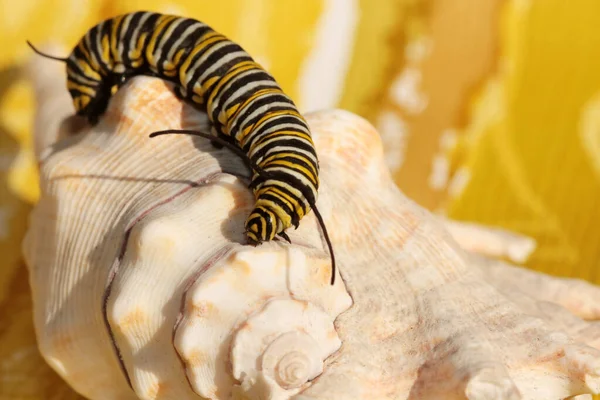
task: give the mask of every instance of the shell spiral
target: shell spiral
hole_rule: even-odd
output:
[[[185,365],[189,381],[196,392],[206,398],[218,398],[219,387],[234,387],[237,392],[257,390],[254,386],[269,382],[261,391],[271,393],[269,398],[287,398],[305,387],[309,382],[323,371],[323,362],[331,354],[340,348],[341,342],[333,324],[335,316],[350,305],[350,297],[336,287],[329,298],[327,287],[315,286],[306,272],[311,270],[308,259],[300,250],[290,249],[284,257],[294,262],[289,263],[289,269],[281,268],[287,263],[281,253],[273,251],[244,251],[236,254],[232,264],[237,266],[200,279],[188,290],[186,310],[178,325],[174,344]],[[285,278],[288,274],[295,278],[291,292]],[[205,359],[222,361],[215,368]],[[223,357],[222,348],[229,349],[228,355]],[[296,289],[298,284],[302,285],[307,291]],[[318,267],[323,269],[323,262],[317,262]]]

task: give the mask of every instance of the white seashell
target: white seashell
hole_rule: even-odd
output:
[[[204,116],[176,99],[163,81],[139,76],[115,95],[102,121],[40,152],[41,199],[34,210],[23,250],[30,270],[38,344],[47,362],[80,393],[91,399],[360,399],[555,399],[600,392],[600,325],[580,318],[600,319],[600,288],[578,281],[552,278],[468,253],[458,247],[439,220],[400,194],[385,168],[379,136],[367,122],[342,110],[308,115],[320,157],[322,183],[318,205],[331,235],[341,273],[333,287],[329,286],[330,260],[312,213],[302,220],[299,230],[289,232],[293,245],[273,241],[257,247],[244,246],[243,223],[255,200],[244,182],[249,172],[238,158],[199,139],[179,136],[148,139],[149,132],[169,128],[205,126]],[[488,246],[464,238],[460,241],[486,254],[505,252],[504,236],[485,235]],[[58,126],[51,120],[35,126]],[[36,135],[55,135],[41,130]]]

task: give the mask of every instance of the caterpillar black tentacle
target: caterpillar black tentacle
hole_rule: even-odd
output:
[[[152,132],[148,137],[152,138],[163,135],[172,134],[189,135],[201,137],[209,140],[220,145],[220,146],[225,147],[232,151],[246,162],[249,168],[258,172],[259,173],[264,173],[260,167],[255,163],[247,157],[247,155],[236,146],[225,140],[217,136],[199,131],[182,129],[171,129],[167,130],[164,130]]]
[[[31,49],[37,54],[43,57],[62,62],[66,63],[68,58],[64,58],[51,55],[45,53],[36,48],[28,39],[26,42]]]
[[[34,51],[43,56],[66,63],[67,73],[67,87],[72,97],[77,114],[85,116],[93,125],[104,112],[112,95],[130,78],[137,75],[155,76],[174,83],[177,96],[207,111],[214,135],[192,133],[210,139],[213,145],[226,147],[245,158],[253,171],[251,185],[257,202],[245,224],[247,241],[252,245],[273,239],[291,226],[297,227],[301,219],[312,209],[323,231],[332,260],[332,285],[335,279],[335,259],[332,246],[322,217],[315,206],[319,185],[319,163],[308,125],[290,98],[285,94],[271,75],[266,71],[241,47],[205,24],[193,19],[150,12],[133,12],[106,20],[91,28],[78,43],[67,59],[44,54],[28,42]],[[163,131],[154,133],[152,137],[168,133],[191,133],[192,131]]]

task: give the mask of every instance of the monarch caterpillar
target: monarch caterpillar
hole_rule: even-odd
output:
[[[66,63],[67,83],[77,114],[85,117],[94,125],[106,109],[110,98],[129,78],[138,75],[155,76],[174,83],[176,96],[192,103],[207,112],[211,127],[211,134],[188,130],[168,130],[151,133],[151,137],[167,134],[191,134],[209,139],[218,147],[227,147],[245,159],[253,172],[250,187],[254,192],[256,203],[245,223],[245,232],[248,243],[254,245],[280,237],[290,242],[285,230],[292,226],[298,227],[300,221],[312,208],[321,227],[330,254],[332,266],[331,284],[335,283],[335,258],[331,242],[322,217],[315,206],[319,184],[319,163],[308,125],[290,98],[285,94],[271,75],[266,71],[240,46],[200,21],[171,15],[140,11],[117,16],[99,23],[88,31],[66,59],[41,53],[28,41],[29,46],[40,55]]]

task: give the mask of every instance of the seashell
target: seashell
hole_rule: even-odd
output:
[[[522,239],[489,231],[480,244],[462,228],[456,238],[472,251],[461,249],[440,220],[407,199],[393,183],[384,165],[382,147],[377,132],[363,119],[342,110],[307,115],[320,156],[322,185],[318,205],[330,232],[340,269],[335,286],[329,286],[330,258],[312,212],[290,236],[293,244],[270,242],[257,247],[244,245],[243,224],[254,200],[246,185],[250,173],[239,158],[198,138],[176,136],[148,139],[149,132],[169,128],[206,129],[206,116],[176,99],[166,83],[154,78],[137,77],[115,95],[103,119],[96,127],[86,127],[40,151],[41,199],[33,211],[23,250],[30,272],[37,337],[44,358],[76,391],[91,399],[431,399],[555,399],[600,392],[600,324],[589,320],[600,318],[600,289],[588,283],[545,276],[485,257],[491,254],[514,254],[509,249]],[[59,126],[43,109],[36,136],[58,136],[41,128]],[[39,105],[42,109],[53,101],[47,93]]]

